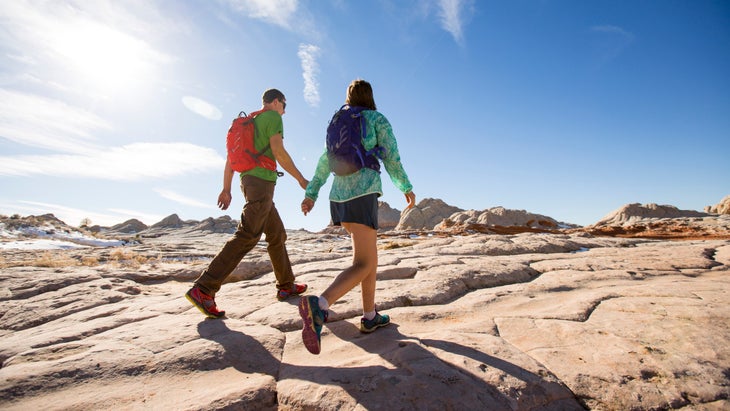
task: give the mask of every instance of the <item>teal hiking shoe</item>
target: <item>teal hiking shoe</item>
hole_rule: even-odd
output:
[[[306,284],[294,284],[292,290],[278,289],[276,296],[279,301],[284,301],[291,297],[299,295],[305,292],[308,288]]]
[[[319,309],[318,296],[301,296],[299,304],[299,311],[303,321],[302,338],[304,344],[308,351],[313,354],[319,354],[321,350],[321,336],[322,325],[327,321],[328,311]]]
[[[359,328],[362,333],[370,333],[374,331],[378,328],[386,326],[390,323],[390,319],[388,315],[380,315],[377,311],[375,316],[372,320],[368,320],[363,317],[360,322],[360,328]]]

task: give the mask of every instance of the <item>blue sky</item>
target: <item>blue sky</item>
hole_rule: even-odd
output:
[[[234,201],[226,213],[216,208],[225,157],[225,133],[239,111],[259,109],[261,92],[274,86],[286,93],[285,145],[300,169],[309,179],[322,152],[327,121],[344,100],[347,84],[357,77],[372,82],[378,107],[390,120],[418,200],[436,197],[461,208],[481,210],[497,206],[543,214],[565,222],[588,225],[629,202],[667,204],[698,211],[730,194],[730,2],[654,0],[356,1],[335,0],[61,1],[4,1],[0,7],[0,215],[52,213],[74,226],[84,218],[107,227],[134,217],[150,225],[171,214],[196,220],[228,214],[238,220],[244,198],[234,185]],[[275,201],[287,228],[319,230],[328,224],[327,183],[313,212],[305,218],[299,210],[303,192],[290,176],[279,180]],[[406,202],[384,173],[385,201],[401,211]]]

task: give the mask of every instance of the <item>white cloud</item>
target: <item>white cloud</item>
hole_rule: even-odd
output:
[[[629,39],[633,39],[633,35],[625,30],[617,26],[609,25],[603,25],[599,26],[595,26],[591,28],[591,30],[597,32],[610,33],[617,34],[625,38]]]
[[[441,25],[443,29],[449,32],[457,43],[461,44],[463,41],[463,27],[465,23],[465,17],[464,13],[467,8],[472,9],[472,0],[439,0],[439,15],[441,19]]]
[[[67,104],[61,101],[36,95],[0,89],[0,137],[25,145],[74,153],[84,153],[92,151],[95,146],[92,131],[108,129],[112,128],[107,122],[90,112]]]
[[[293,17],[298,8],[298,0],[228,0],[228,2],[234,10],[246,13],[249,17],[257,19],[280,26],[286,29],[291,29]]]
[[[618,57],[634,40],[634,35],[620,27],[611,25],[591,26],[591,31],[597,35],[595,49],[598,56],[599,64],[604,64]]]
[[[26,176],[39,174],[66,177],[75,177],[122,181],[136,181],[152,178],[166,178],[191,173],[202,172],[221,168],[226,161],[215,150],[187,143],[134,143],[125,146],[108,148],[84,154],[68,154],[4,157],[0,157],[0,175]]]
[[[222,113],[218,108],[211,104],[201,99],[195,97],[189,96],[183,96],[182,101],[183,105],[191,111],[205,118],[212,120],[220,120],[222,117]]]
[[[214,205],[184,196],[178,193],[169,190],[163,189],[154,189],[160,196],[164,198],[180,204],[190,206],[207,209],[217,209]]]
[[[309,44],[300,44],[298,53],[298,57],[300,58],[303,72],[302,74],[304,81],[304,88],[303,92],[305,101],[312,107],[318,107],[320,102],[319,87],[317,76],[319,72],[319,67],[317,61],[321,51],[319,47]]]

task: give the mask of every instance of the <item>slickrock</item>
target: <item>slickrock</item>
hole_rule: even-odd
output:
[[[722,199],[719,203],[713,206],[709,206],[705,207],[705,212],[709,213],[724,214],[730,214],[730,194]]]
[[[372,334],[361,334],[356,328],[361,314],[358,287],[334,305],[322,336],[322,354],[312,355],[303,348],[296,299],[279,303],[274,297],[274,279],[263,242],[252,251],[217,295],[217,304],[228,312],[226,319],[207,320],[183,298],[183,294],[230,234],[208,232],[177,234],[172,230],[117,249],[89,248],[57,251],[54,260],[67,262],[51,267],[34,266],[28,257],[21,266],[13,264],[17,251],[0,250],[4,265],[0,277],[0,410],[60,409],[353,410],[378,409],[583,410],[730,409],[730,240],[659,241],[650,239],[595,237],[585,233],[451,236],[441,233],[381,236],[376,300],[380,311],[391,316],[393,324]],[[352,259],[350,240],[343,236],[290,231],[288,247],[298,281],[307,282],[311,294],[319,294]],[[98,263],[82,265],[82,259],[94,257]]]
[[[446,204],[443,200],[437,199],[427,198],[422,200],[414,207],[403,211],[398,225],[395,229],[400,230],[431,230],[442,221],[454,213],[464,211],[457,207]]]
[[[620,237],[666,239],[730,239],[730,214],[717,215],[688,210],[680,210],[673,206],[661,206],[654,204],[628,204],[614,211],[593,225],[578,229],[566,230],[566,232],[574,232],[581,231],[597,235],[606,235]]]
[[[400,220],[401,211],[394,209],[386,202],[380,201],[378,203],[378,215],[379,231],[385,231],[394,229],[398,224]]]

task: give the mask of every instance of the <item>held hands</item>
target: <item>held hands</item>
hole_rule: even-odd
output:
[[[298,180],[298,182],[301,188],[305,190],[306,190],[309,183],[309,182],[310,181],[303,178],[300,180]]]
[[[218,207],[222,210],[226,210],[229,206],[232,200],[232,197],[230,191],[223,190],[219,195],[218,198]]]
[[[314,206],[314,202],[311,198],[306,198],[302,201],[301,205],[301,209],[305,216],[312,210]]]
[[[407,193],[406,192],[405,196],[408,204],[407,209],[410,209],[415,206],[416,202],[416,198],[415,194],[412,191]]]

